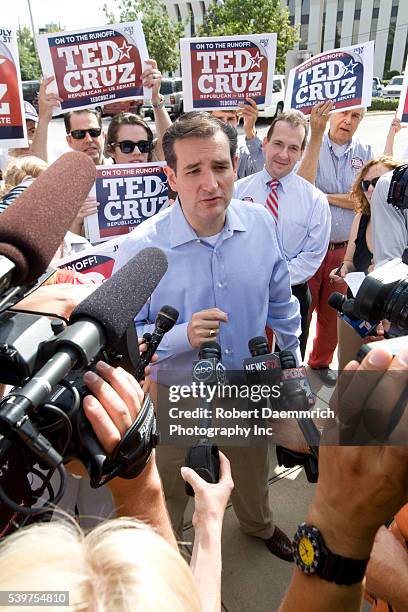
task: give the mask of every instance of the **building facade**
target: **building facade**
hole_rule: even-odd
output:
[[[297,45],[299,49],[306,50],[314,55],[333,48],[347,46],[371,40],[375,41],[374,68],[374,75],[382,77],[391,69],[400,72],[404,70],[408,47],[407,39],[408,29],[408,0],[281,0],[282,5],[288,8],[292,25],[299,24],[301,39]],[[193,36],[197,26],[202,23],[206,10],[213,0],[165,0],[169,14],[176,19],[182,20],[186,23],[185,32],[186,36]]]

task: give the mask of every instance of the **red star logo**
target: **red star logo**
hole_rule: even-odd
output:
[[[132,45],[127,45],[125,39],[122,46],[123,47],[118,47],[118,49],[120,52],[120,58],[118,59],[122,60],[125,56],[128,59],[130,59],[130,52],[132,48]]]

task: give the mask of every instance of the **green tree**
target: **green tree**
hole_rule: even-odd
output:
[[[286,52],[292,48],[299,39],[298,28],[290,26],[288,9],[282,7],[280,0],[225,0],[210,5],[202,25],[198,29],[198,36],[225,36],[273,32],[277,33],[277,53],[275,69],[277,73],[285,73]]]
[[[39,59],[36,50],[35,50],[33,37],[29,27],[24,26],[18,30],[18,46],[20,62],[20,67],[21,77],[23,81],[40,79],[41,75],[41,69]]]
[[[141,20],[150,57],[156,59],[159,69],[163,72],[173,72],[179,67],[179,38],[184,35],[184,25],[180,22],[171,19],[162,0],[116,0],[119,12],[119,18],[116,18],[115,14],[109,11],[106,5],[103,7],[104,12],[110,23],[115,23]]]

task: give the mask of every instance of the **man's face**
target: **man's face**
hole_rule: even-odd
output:
[[[219,130],[214,136],[206,138],[198,138],[194,137],[176,141],[174,147],[177,163],[176,173],[170,166],[165,169],[171,189],[178,193],[184,215],[189,223],[199,236],[211,236],[221,231],[225,221],[225,212],[230,202],[233,193],[236,159],[232,162],[230,155],[229,142],[227,136]]]
[[[305,135],[305,130],[303,126],[292,127],[287,121],[278,121],[275,125],[269,142],[265,136],[263,143],[263,149],[265,156],[265,165],[268,172],[273,179],[279,179],[289,174],[293,169],[296,163],[301,159],[302,153],[302,145]]]
[[[10,156],[15,157],[25,156],[31,153],[31,149],[33,138],[37,128],[37,123],[32,120],[26,119],[26,128],[27,132],[28,146],[23,148],[9,149]]]
[[[93,160],[95,164],[101,164],[103,155],[105,136],[102,130],[100,136],[96,137],[90,136],[89,132],[86,132],[84,138],[80,139],[75,139],[70,133],[66,137],[68,144],[73,150],[85,153]],[[78,130],[98,129],[100,128],[97,117],[93,114],[84,112],[85,113],[72,114],[70,118],[71,132]]]
[[[356,131],[364,115],[364,111],[363,107],[358,109],[348,110],[331,114],[329,122],[330,122],[329,135],[330,139],[337,144],[343,145],[349,142]]]
[[[239,120],[239,118],[236,112],[234,111],[227,111],[217,110],[211,112],[212,116],[230,125],[235,128],[237,128]]]

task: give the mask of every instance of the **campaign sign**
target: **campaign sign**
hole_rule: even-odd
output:
[[[180,40],[183,86],[183,102],[185,111],[198,110],[222,110],[233,109],[247,97],[251,97],[261,109],[271,104],[273,76],[275,64],[277,37],[275,33],[268,34],[198,38],[184,38]]]
[[[0,147],[9,148],[7,147],[18,148],[27,147],[28,145],[23,103],[16,29],[0,24]]]
[[[92,243],[108,240],[112,237],[127,234],[144,221],[159,212],[167,201],[167,179],[163,169],[166,162],[156,162],[152,163],[130,164],[107,166],[97,166],[96,180],[93,194],[98,202],[98,212],[86,218],[88,236]]]
[[[404,75],[403,85],[400,96],[399,103],[396,116],[400,119],[402,123],[408,123],[408,57],[407,59]]]
[[[55,109],[54,113],[84,108],[99,105],[117,100],[121,100],[150,98],[150,89],[144,89],[140,78],[144,68],[144,63],[148,58],[148,54],[141,23],[135,22],[90,29],[41,35],[37,37],[38,51],[44,75],[56,77],[48,87],[62,98],[61,109]]]
[[[296,109],[308,116],[314,105],[321,101],[330,100],[334,102],[334,111],[370,106],[372,93],[373,63],[373,57],[374,41],[325,52],[311,58],[290,71],[285,99],[285,110]]]
[[[61,259],[56,264],[58,268],[69,269],[87,275],[92,280],[96,282],[102,282],[111,277],[117,253],[121,242],[126,236],[120,237],[84,250],[74,255]]]

